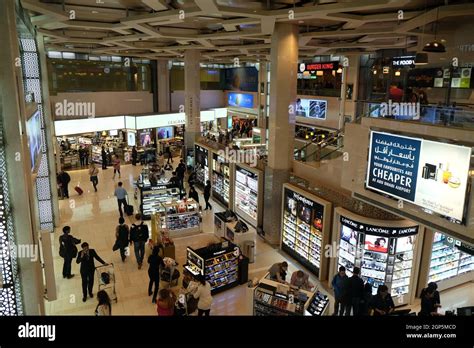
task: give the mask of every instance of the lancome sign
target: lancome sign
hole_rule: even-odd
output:
[[[461,146],[380,132],[372,131],[370,142],[368,168],[366,182],[366,187],[395,198],[411,202],[431,211],[457,220],[462,223],[465,202],[471,153],[471,147]]]

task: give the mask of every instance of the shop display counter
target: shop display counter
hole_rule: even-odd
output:
[[[248,259],[242,256],[238,246],[228,241],[222,241],[222,242],[210,245],[210,246],[194,250],[191,246],[187,248],[187,262],[184,268],[195,275],[203,275],[210,284],[212,294],[214,294],[247,282],[248,276]]]
[[[281,249],[298,261],[322,280],[326,279],[329,265],[324,252],[324,246],[329,244],[331,209],[331,203],[309,193],[295,186],[286,183],[283,187],[281,231],[282,229]]]
[[[418,265],[420,261],[420,249],[418,241],[419,226],[414,225],[409,221],[403,220],[387,222],[361,217],[341,208],[336,208],[335,230],[333,235],[339,248],[337,263],[333,268],[332,274],[336,273],[339,266],[345,266],[347,276],[352,276],[354,267],[360,267],[362,279],[372,285],[372,292],[375,296],[380,285],[387,285],[397,307],[413,302],[418,276]]]
[[[227,208],[229,206],[230,198],[230,165],[225,158],[213,152],[212,157],[212,197]]]
[[[258,316],[320,316],[327,315],[329,310],[329,297],[318,291],[308,291],[300,289],[268,279],[268,272],[265,277],[261,279],[254,290],[253,301],[253,315]]]
[[[163,208],[162,203],[169,202],[179,199],[180,195],[180,189],[176,185],[172,184],[160,184],[156,186],[148,186],[150,182],[144,179],[142,183],[136,183],[140,193],[140,210],[142,214],[144,219],[150,219],[153,212],[163,212]]]
[[[157,211],[160,216],[161,228],[169,233],[170,237],[178,237],[201,233],[201,214],[199,210],[199,204],[192,199],[178,200],[167,203],[161,203],[162,208]]]
[[[234,221],[226,223],[225,228],[225,234],[224,238],[225,238],[236,244],[242,248],[245,241],[251,241],[256,242],[256,236],[257,234],[255,229],[251,226],[247,225],[248,229],[246,232],[236,230],[236,226],[238,223],[238,221]]]
[[[234,196],[234,210],[238,216],[247,222],[252,226],[256,228],[262,226],[263,222],[263,195],[264,197],[263,187],[264,173],[257,169],[243,164],[235,165]]]
[[[196,186],[202,189],[206,185],[206,181],[210,179],[209,170],[209,149],[201,145],[195,144],[195,163],[194,163],[196,175]]]

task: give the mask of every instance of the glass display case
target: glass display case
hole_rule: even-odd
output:
[[[428,282],[438,282],[474,271],[474,256],[466,252],[462,251],[462,242],[440,232],[435,232],[434,237],[430,265]]]
[[[240,250],[237,245],[226,241],[195,250],[190,247],[187,248],[187,261],[184,268],[195,275],[203,275],[210,284],[212,294],[214,294],[238,285],[239,283],[239,272],[241,272],[239,265]]]
[[[347,276],[352,276],[354,267],[359,267],[361,271],[361,278],[372,285],[372,293],[375,295],[379,286],[384,284],[388,286],[392,296],[397,297],[409,295],[411,291],[411,283],[416,237],[419,227],[396,227],[374,226],[352,220],[341,215],[339,250],[337,266],[345,266]]]
[[[229,163],[226,163],[225,158],[216,154],[213,154],[212,173],[212,183],[213,181],[212,191],[213,197],[223,204],[227,207],[229,203],[230,177],[230,172]]]
[[[163,213],[164,211],[163,203],[170,202],[179,199],[180,195],[180,189],[173,184],[161,184],[163,185],[145,187],[144,185],[138,184],[138,186],[140,193],[140,209],[144,219],[150,219],[153,212]]]
[[[250,218],[254,225],[255,226],[258,220],[258,181],[259,179],[258,174],[249,171],[239,167],[236,167],[235,194],[235,209],[237,213],[243,213]]]
[[[321,257],[323,230],[323,220],[324,206],[313,201],[303,196],[287,187],[284,187],[284,202],[282,230],[282,250],[286,252],[303,264],[316,274],[319,275],[319,270],[321,267]]]
[[[209,155],[208,149],[195,144],[195,162],[196,182],[196,186],[204,187],[206,183],[209,178],[209,174],[208,153]]]
[[[199,204],[191,198],[186,200],[178,200],[162,204],[160,216],[161,216],[161,227],[169,231],[171,235],[181,235],[193,233],[199,233],[201,230],[201,214],[199,210]]]

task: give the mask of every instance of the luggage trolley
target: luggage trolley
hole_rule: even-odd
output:
[[[113,263],[109,263],[111,264],[107,264],[99,266],[95,269],[98,281],[98,291],[102,290],[106,291],[109,296],[110,300],[117,303],[118,299],[116,294],[115,283],[115,272]]]

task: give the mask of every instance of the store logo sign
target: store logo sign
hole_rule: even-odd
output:
[[[380,114],[382,117],[391,116],[404,116],[412,118],[414,120],[418,120],[420,117],[420,103],[397,102],[393,102],[390,99],[388,103],[384,102],[380,103]]]
[[[308,199],[302,196],[295,192],[294,191],[293,196],[295,199],[300,201],[309,206],[313,207],[314,203]]]
[[[229,163],[243,164],[247,164],[251,167],[256,167],[258,162],[258,155],[256,149],[246,150],[239,149],[237,150],[226,147],[225,150],[219,150],[217,153],[218,155],[227,159]]]
[[[95,102],[69,102],[65,99],[63,102],[59,102],[55,103],[55,115],[61,117],[69,116],[74,117],[78,116],[82,117],[93,118],[95,117]]]

